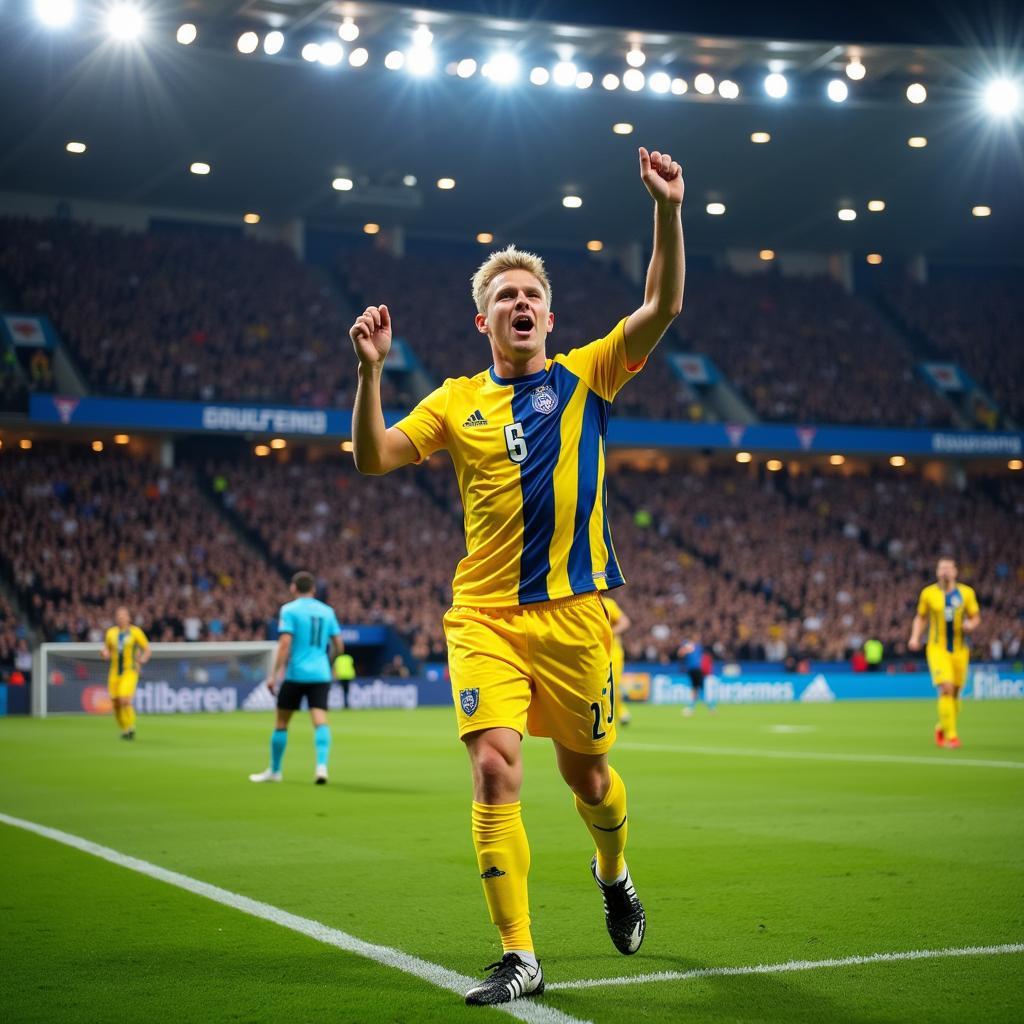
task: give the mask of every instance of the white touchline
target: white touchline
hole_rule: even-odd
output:
[[[957,756],[939,757],[820,752],[793,750],[775,750],[752,748],[708,747],[681,745],[664,745],[624,741],[616,744],[616,749],[700,754],[724,756],[779,759],[783,760],[796,759],[860,763],[882,763],[990,768],[1024,769],[1024,761],[1010,761],[961,758]]]
[[[943,949],[880,953],[814,961],[796,960],[779,963],[746,966],[698,968],[680,972],[662,972],[596,979],[588,979],[550,984],[546,987],[553,990],[586,989],[599,987],[644,984],[655,982],[690,980],[711,977],[771,974],[834,968],[879,963],[974,956],[987,956],[1024,953],[1024,942],[980,947],[955,947]]]
[[[269,921],[324,943],[395,969],[462,996],[477,980],[393,948],[367,942],[316,921],[161,867],[71,834],[0,812],[0,822],[44,837],[258,918]],[[491,1008],[530,1024],[591,1024],[541,1003],[523,1000]]]

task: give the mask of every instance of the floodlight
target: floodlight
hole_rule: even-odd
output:
[[[367,64],[369,56],[368,51],[365,47],[357,47],[350,52],[349,61],[350,65],[357,68],[365,66]]]
[[[704,95],[709,95],[713,93],[715,89],[715,82],[713,76],[703,71],[694,78],[694,87],[699,94]]]
[[[456,73],[458,77],[465,79],[469,78],[476,73],[477,67],[477,62],[472,58],[464,58],[457,63],[456,68]]]
[[[739,87],[734,81],[728,80],[723,80],[718,87],[719,94],[722,98],[730,100],[738,98],[739,93]]]
[[[321,64],[326,67],[333,67],[338,65],[344,57],[344,50],[340,43],[333,40],[328,40],[320,45],[318,59]]]
[[[519,60],[514,54],[507,52],[501,52],[491,57],[489,61],[489,79],[496,84],[501,85],[511,84],[519,78],[521,69]]]
[[[281,52],[284,44],[284,35],[279,31],[275,30],[268,33],[265,37],[263,43],[264,52],[268,55],[272,56]]]
[[[779,99],[784,98],[788,91],[788,81],[784,74],[775,72],[767,75],[764,80],[764,88],[766,93],[770,98]]]
[[[646,60],[646,56],[643,51],[636,47],[627,52],[626,57],[627,64],[631,67],[635,68],[639,68],[643,66]]]
[[[197,27],[191,23],[184,23],[178,27],[176,34],[176,41],[182,45],[191,45],[196,39],[198,34]]]
[[[854,81],[860,81],[866,76],[866,69],[863,63],[858,58],[852,58],[846,66],[845,71],[848,78]]]
[[[663,94],[668,93],[671,87],[671,78],[665,71],[659,71],[650,75],[648,81],[648,85],[651,90],[656,93]]]
[[[258,46],[259,40],[257,33],[253,31],[246,31],[239,36],[236,45],[239,52],[243,54],[250,54],[254,52]]]
[[[602,86],[609,91],[613,91],[618,88],[620,84],[620,80],[618,76],[609,72],[602,77]]]
[[[1004,117],[1011,115],[1019,109],[1020,103],[1020,89],[1016,82],[1006,78],[1000,78],[992,81],[985,89],[983,95],[983,101],[988,112],[995,116]]]
[[[74,0],[35,0],[35,12],[38,19],[49,28],[62,28],[69,24],[74,19],[75,11]]]
[[[927,98],[927,89],[922,83],[911,83],[906,90],[906,97],[909,102],[916,105],[924,102]]]
[[[827,91],[828,98],[835,103],[842,103],[847,99],[849,92],[848,86],[840,79],[833,79],[828,82]]]
[[[578,71],[576,65],[569,61],[561,61],[555,64],[552,74],[552,77],[555,84],[562,87],[566,87],[574,85]]]
[[[537,66],[533,68],[530,73],[529,79],[532,84],[539,86],[547,84],[550,80],[550,73],[547,68]]]
[[[123,41],[130,41],[139,37],[143,33],[144,25],[141,11],[132,4],[122,3],[116,5],[109,10],[106,20],[107,30],[114,38]]]
[[[626,89],[634,92],[642,89],[645,83],[645,76],[643,72],[634,68],[630,68],[622,75],[622,84]]]
[[[338,34],[341,39],[346,42],[352,42],[358,38],[360,30],[351,17],[346,17],[338,29]]]

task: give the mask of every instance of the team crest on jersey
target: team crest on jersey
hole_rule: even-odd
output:
[[[472,716],[478,708],[479,704],[479,688],[474,688],[470,689],[460,689],[460,705],[465,715]]]
[[[540,386],[533,391],[531,397],[531,401],[533,409],[538,412],[546,415],[551,413],[558,407],[558,397],[556,393],[550,386],[545,384]]]

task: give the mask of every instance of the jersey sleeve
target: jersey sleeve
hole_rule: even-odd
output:
[[[143,648],[148,648],[149,644],[148,638],[142,629],[136,626],[137,627],[133,627],[133,633],[137,644]]]
[[[340,634],[341,632],[340,625],[338,621],[336,613],[332,610],[330,620],[328,627],[328,638],[331,638]]]
[[[626,317],[605,337],[573,350],[561,357],[556,357],[563,361],[567,368],[578,376],[599,396],[610,402],[626,382],[632,378],[646,364],[646,359],[633,366],[628,366],[625,345],[625,331]]]
[[[927,588],[924,588],[920,593],[917,605],[917,615],[923,617],[927,617],[929,613],[929,607],[927,599]]]
[[[114,628],[109,628],[104,635],[104,645],[108,652],[113,655],[116,651],[116,634]]]
[[[400,430],[406,435],[417,450],[418,456],[415,461],[418,463],[435,452],[447,446],[448,437],[445,419],[452,381],[449,379],[419,402],[412,411],[395,425]]]
[[[978,615],[980,611],[976,593],[972,587],[965,587],[964,602],[964,609],[965,613],[968,617],[972,617]]]
[[[294,611],[286,606],[282,606],[279,615],[278,630],[279,634],[289,634],[294,636],[296,632],[296,623]]]

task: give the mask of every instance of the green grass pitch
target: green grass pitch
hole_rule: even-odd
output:
[[[612,756],[630,794],[630,866],[649,915],[648,937],[639,956],[624,959],[612,949],[588,866],[592,850],[545,742],[527,741],[523,803],[533,856],[530,884],[535,938],[549,984],[589,978],[1024,942],[1024,771],[998,762],[1024,763],[1024,704],[968,703],[962,717],[963,750],[942,752],[930,744],[934,708],[923,702],[739,707],[683,719],[676,708],[639,706]],[[497,955],[496,936],[486,914],[469,835],[470,794],[467,762],[447,709],[335,714],[331,784],[314,787],[311,727],[305,714],[294,721],[282,786],[254,786],[245,776],[266,766],[269,715],[142,717],[135,744],[119,742],[113,721],[78,718],[0,721],[0,811],[59,829],[472,976]],[[32,834],[0,824],[0,1014],[6,1022],[191,1021],[286,1022],[433,1022],[500,1018],[426,982]],[[549,991],[540,1002],[580,1021],[1019,1022],[1024,1004],[1024,954],[1013,953]]]

